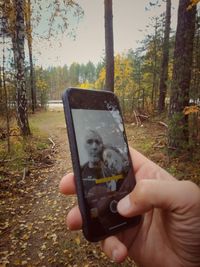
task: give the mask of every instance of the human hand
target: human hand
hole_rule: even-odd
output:
[[[116,262],[122,262],[128,256],[134,260],[139,266],[148,267],[170,266],[177,267],[181,266],[194,267],[200,266],[200,190],[196,185],[188,181],[178,181],[164,170],[135,150],[130,149],[131,156],[133,163],[137,182],[133,191],[118,203],[118,212],[125,217],[131,217],[139,214],[143,214],[143,219],[140,225],[123,231],[115,236],[111,236],[102,241],[102,248],[107,255]],[[67,224],[70,230],[75,230],[80,229],[82,225],[82,220],[79,208],[76,206],[67,214]],[[65,194],[74,194],[76,191],[73,174],[68,174],[61,180],[60,187],[60,191]]]

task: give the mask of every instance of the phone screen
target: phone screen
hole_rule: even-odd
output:
[[[101,95],[98,99],[94,94],[92,99],[86,98],[85,102],[79,97],[71,99],[71,113],[75,135],[77,149],[80,168],[80,173],[85,205],[87,213],[91,235],[102,236],[106,235],[132,222],[139,223],[135,218],[123,218],[117,211],[117,205],[118,201],[133,190],[135,183],[133,168],[130,160],[124,126],[120,110],[119,105],[115,98]]]

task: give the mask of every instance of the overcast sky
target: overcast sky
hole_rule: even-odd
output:
[[[36,61],[36,65],[41,65],[44,67],[51,65],[62,66],[67,63],[68,67],[72,62],[87,63],[89,60],[96,64],[100,61],[104,54],[105,43],[104,36],[104,0],[78,0],[78,2],[84,11],[84,15],[77,26],[76,35],[76,39],[74,40],[69,37],[64,37],[58,41],[51,40],[51,47],[47,41],[34,42],[34,52]],[[147,25],[150,23],[149,18],[154,15],[158,15],[165,10],[165,3],[163,3],[161,7],[154,8],[150,11],[146,11],[145,8],[149,2],[148,0],[113,0],[113,18],[114,40],[114,48],[115,54],[126,51],[131,48],[136,49],[138,45],[137,41],[141,41],[144,37],[144,31]],[[173,28],[176,28],[176,21],[178,0],[172,0],[174,8],[172,11],[172,22]]]

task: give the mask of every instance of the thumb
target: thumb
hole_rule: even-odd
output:
[[[123,216],[127,217],[131,217],[137,215],[142,214],[154,208],[160,208],[164,210],[173,211],[184,208],[189,208],[198,203],[200,195],[199,189],[196,185],[189,181],[182,181],[174,180],[170,181],[143,179],[138,182],[135,187],[133,191],[128,195],[119,201],[117,208],[119,213]]]

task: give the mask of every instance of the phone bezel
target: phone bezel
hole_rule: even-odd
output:
[[[89,90],[85,89],[73,88],[68,88],[63,95],[62,99],[63,99],[68,136],[70,147],[73,168],[76,179],[76,185],[78,198],[78,202],[80,209],[81,215],[83,219],[83,232],[87,240],[94,242],[101,240],[110,235],[117,233],[119,230],[119,228],[113,230],[108,232],[100,231],[103,229],[99,229],[98,233],[95,237],[91,230],[90,230],[92,225],[90,221],[89,211],[87,207],[87,203],[83,191],[83,183],[81,177],[81,167],[78,154],[78,149],[75,134],[75,129],[73,121],[71,109],[78,109],[101,110],[106,110],[105,105],[110,101],[115,104],[121,115],[122,114],[118,99],[114,93],[107,91]],[[138,216],[133,218],[132,222],[120,227],[120,231],[121,230],[127,228],[131,226],[139,224],[142,216]],[[124,140],[128,145],[126,134],[124,129]],[[130,153],[128,149],[128,155],[130,159]],[[134,170],[131,162],[132,169],[134,175]]]

